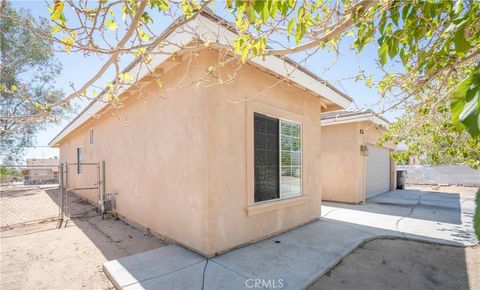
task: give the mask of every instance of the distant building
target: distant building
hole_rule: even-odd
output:
[[[25,179],[25,184],[33,184],[54,183],[58,182],[59,170],[59,160],[57,156],[53,158],[43,159],[37,159],[35,158],[26,160],[26,172],[24,173]]]

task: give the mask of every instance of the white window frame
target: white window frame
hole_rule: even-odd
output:
[[[77,147],[77,151],[76,149],[77,155],[77,174],[81,174],[82,172],[83,154],[84,154],[83,149],[82,147]]]
[[[89,143],[90,145],[94,145],[94,128],[91,128],[89,131]]]
[[[303,196],[303,126],[301,122],[295,121],[288,119],[279,117],[275,115],[270,114],[260,111],[254,111],[253,113],[261,114],[279,120],[278,132],[279,138],[278,151],[279,149],[279,180],[278,178],[279,186],[279,198],[272,199],[255,202],[253,203],[258,204],[272,202],[289,199],[296,198]],[[297,195],[283,196],[281,188],[281,181],[282,177],[281,174],[282,168],[281,159],[282,155],[281,140],[282,135],[281,132],[281,127],[282,121],[299,125],[300,127],[299,137],[300,141],[300,193]],[[254,136],[255,132],[253,129],[252,133]],[[255,168],[252,170],[255,171]],[[255,192],[252,193],[255,194]]]
[[[303,139],[303,127],[301,122],[294,121],[282,118],[272,117],[279,119],[279,200],[282,199],[294,198],[299,197],[303,195],[303,142],[302,137]],[[299,148],[300,158],[300,190],[299,194],[295,195],[285,196],[282,193],[282,186],[281,188],[282,182],[282,146],[281,142],[282,134],[282,122],[292,123],[300,126],[300,130],[299,135],[300,144]]]

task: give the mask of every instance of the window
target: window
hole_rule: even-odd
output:
[[[89,144],[92,145],[94,144],[94,133],[93,129],[94,128],[90,129],[89,134]]]
[[[79,147],[77,149],[77,174],[81,174],[82,172],[82,168],[81,164],[83,161],[83,149]]]
[[[281,139],[281,148],[280,152],[281,164],[280,189],[282,199],[283,198],[297,196],[301,194],[301,132],[300,124],[286,121],[280,121],[281,125],[280,131]]]
[[[292,197],[301,195],[301,124],[274,118],[258,113],[254,113],[254,182],[255,186],[254,197],[255,202],[275,199]]]
[[[255,202],[279,198],[279,145],[279,120],[263,115],[255,113],[254,116],[254,160],[255,196],[254,198]]]

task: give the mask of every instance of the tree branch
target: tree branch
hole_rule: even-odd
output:
[[[321,37],[313,40],[309,42],[298,46],[285,49],[267,49],[266,52],[267,55],[271,55],[282,56],[299,52],[307,50],[316,47],[333,39],[339,36],[349,29],[354,25],[353,15],[354,13],[363,14],[371,7],[378,2],[374,0],[363,0],[350,9],[350,13],[343,20],[338,22],[330,26],[324,31],[328,31]]]

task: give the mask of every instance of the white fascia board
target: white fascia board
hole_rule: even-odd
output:
[[[58,142],[71,132],[82,125],[85,122],[97,114],[107,106],[108,102],[100,100],[94,100],[72,121],[55,137],[49,142],[49,146],[55,147],[59,145]],[[161,64],[171,57],[175,53],[182,49],[177,45],[170,44],[162,48],[162,51],[168,52],[164,54],[155,55],[152,59],[150,66],[154,68]],[[166,38],[170,43],[183,44],[185,45],[189,43],[193,40],[193,35],[181,31],[181,27],[179,27]],[[149,72],[148,68],[140,63],[138,63],[128,72],[138,76],[138,80],[142,78]],[[122,86],[118,91],[119,96],[132,86],[130,85],[126,86]]]
[[[310,90],[319,95],[344,108],[348,107],[351,103],[351,101],[329,87],[323,84],[318,80],[303,72],[292,65],[275,56],[269,55],[263,61],[262,57],[255,57],[250,60],[250,62],[262,67],[266,68],[283,77],[296,83],[305,88]],[[233,40],[237,38],[237,34],[209,19],[201,15],[198,17],[200,26],[199,24],[198,32],[206,39],[212,41],[217,41],[221,44],[230,46]],[[217,39],[219,34],[223,37]]]
[[[331,119],[321,120],[321,125],[323,126],[336,125],[355,122],[365,121],[369,121],[377,125],[379,125],[385,128],[387,128],[389,124],[389,123],[375,115],[370,115],[368,116],[352,116],[340,117],[333,119]]]

